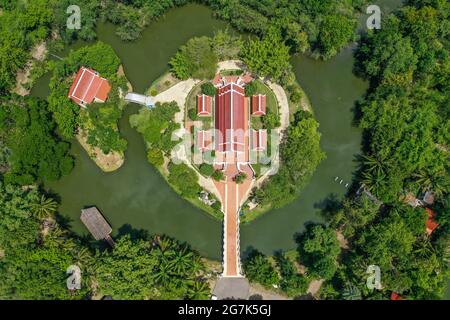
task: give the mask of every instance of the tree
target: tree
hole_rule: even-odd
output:
[[[320,25],[320,30],[318,38],[318,45],[321,55],[326,59],[327,59],[333,56],[344,46],[350,41],[354,40],[355,32],[354,33],[355,25],[355,20],[344,16],[336,15],[326,15],[323,19]]]
[[[307,229],[299,240],[299,248],[300,258],[312,275],[321,278],[328,279],[332,278],[337,269],[337,258],[340,252],[339,244],[334,230],[320,225],[313,225]]]
[[[205,37],[197,37],[189,40],[186,45],[182,46],[174,57],[170,61],[171,70],[180,80],[185,80],[191,77],[197,79],[211,79],[214,77],[218,60],[217,56],[212,47],[210,38],[203,36]]]
[[[274,80],[278,80],[289,67],[289,49],[285,44],[281,37],[280,32],[277,28],[270,28],[261,40],[257,39],[253,40],[249,40],[247,44],[243,48],[241,54],[243,61],[248,67],[253,72],[260,76],[273,78]]]
[[[209,96],[215,96],[216,92],[216,89],[212,83],[208,81],[208,82],[203,83],[201,86],[202,93]]]
[[[58,205],[55,200],[51,198],[47,198],[43,195],[41,195],[40,200],[35,203],[31,204],[31,209],[34,215],[39,219],[43,219],[51,216],[56,212]]]
[[[245,95],[248,97],[250,97],[256,94],[258,90],[257,82],[253,81],[249,83],[245,86]]]
[[[228,29],[220,30],[215,33],[212,42],[212,46],[214,51],[216,55],[220,61],[233,59],[237,59],[243,45],[243,42],[240,36],[235,36],[230,33]]]
[[[73,159],[68,155],[69,148],[69,144],[61,141],[55,132],[55,124],[51,118],[47,108],[48,106],[46,102],[35,98],[17,98],[17,100],[12,100],[1,103],[0,118],[4,119],[5,126],[1,129],[7,134],[6,143],[12,155],[8,159],[10,166],[4,177],[6,182],[24,185],[31,184],[35,182],[53,181],[70,172],[73,166]]]
[[[205,163],[202,163],[199,168],[200,173],[205,176],[209,177],[213,175],[215,171],[213,166],[209,164]]]
[[[249,256],[244,262],[244,270],[246,275],[250,281],[257,282],[261,284],[266,287],[270,287],[273,285],[278,284],[279,280],[279,276],[275,269],[270,262],[263,254],[255,250]]]
[[[224,174],[222,170],[215,170],[213,174],[212,173],[212,178],[217,181],[219,181],[223,180],[224,176]]]

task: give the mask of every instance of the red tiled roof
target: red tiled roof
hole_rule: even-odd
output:
[[[434,211],[428,208],[426,208],[426,210],[428,214],[428,218],[426,222],[426,231],[428,235],[431,235],[432,233],[439,225],[434,219],[435,218],[435,214]]]
[[[231,83],[235,83],[241,85],[245,85],[252,81],[253,81],[253,77],[247,72],[245,72],[245,73],[239,76],[232,76],[234,75],[228,76],[223,76],[219,74],[216,74],[212,82],[216,86],[220,87]]]
[[[212,97],[208,96],[203,94],[204,95],[198,95],[197,98],[197,112],[198,116],[209,116],[211,115],[212,103]]]
[[[197,142],[196,144],[198,149],[203,152],[206,151],[210,150],[211,146],[211,132],[209,131],[204,130],[201,130],[197,131]]]
[[[391,295],[390,300],[403,300],[403,297],[402,297],[398,294],[396,292],[392,292]]]
[[[264,95],[256,95],[252,96],[252,115],[255,116],[261,116],[266,114],[266,96]]]
[[[252,150],[261,151],[265,150],[267,147],[267,131],[263,129],[258,129],[260,130],[252,130],[252,137],[251,142]]]
[[[244,152],[245,144],[245,137],[248,125],[245,120],[245,109],[244,102],[245,96],[243,87],[234,83],[218,88],[216,99],[215,126],[216,132],[215,137],[216,151],[223,152],[229,151],[236,152]]]
[[[81,67],[77,73],[68,93],[68,97],[72,100],[77,104],[81,106],[92,103],[95,99],[100,102],[105,102],[107,98],[108,94],[111,89],[110,85],[106,79],[102,78],[93,70],[85,67]]]

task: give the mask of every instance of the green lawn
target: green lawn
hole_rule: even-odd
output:
[[[267,95],[266,96],[266,113],[274,113],[278,114],[279,112],[279,108],[277,100],[275,95],[271,89],[265,84],[261,80],[257,79],[255,81],[257,89],[256,95],[257,94]],[[251,124],[252,128],[257,129],[261,129],[264,127],[260,117],[253,117],[252,115],[251,120]]]

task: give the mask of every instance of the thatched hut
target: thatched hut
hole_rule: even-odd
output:
[[[91,208],[82,209],[80,218],[83,223],[92,235],[96,240],[105,240],[112,246],[114,246],[114,242],[110,235],[112,231],[111,227],[103,216],[100,212],[96,207],[89,207]]]

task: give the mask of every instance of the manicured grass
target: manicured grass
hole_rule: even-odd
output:
[[[254,80],[257,89],[256,94],[259,94],[266,95],[266,105],[267,113],[270,112],[277,114],[279,113],[279,108],[277,100],[275,95],[271,89],[265,84],[261,80],[257,79],[258,80]],[[260,129],[264,128],[263,124],[261,120],[261,117],[253,117],[252,115],[251,120],[251,124],[252,128],[256,129]],[[250,99],[250,104],[251,102],[251,97],[249,97]]]
[[[177,78],[170,72],[166,72],[161,76],[154,81],[153,82],[150,87],[146,90],[146,94],[152,96],[160,93],[168,89],[181,81]]]

